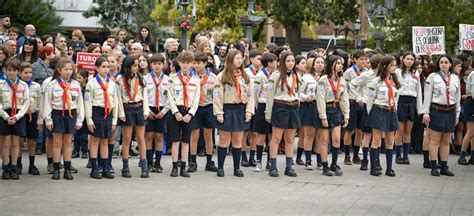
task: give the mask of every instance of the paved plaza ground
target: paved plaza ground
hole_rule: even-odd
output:
[[[254,173],[252,168],[243,168],[245,178],[232,177],[232,158],[228,156],[226,162],[226,177],[218,178],[215,173],[204,172],[205,158],[198,158],[198,173],[191,173],[191,178],[169,177],[171,162],[170,156],[163,156],[164,174],[151,173],[149,179],[141,179],[139,175],[138,160],[134,157],[130,162],[133,178],[127,179],[118,176],[113,180],[94,180],[87,177],[90,170],[85,168],[87,159],[73,159],[73,165],[79,169],[79,173],[74,175],[74,181],[53,181],[46,173],[46,159],[44,155],[37,158],[37,163],[42,175],[38,176],[22,175],[20,181],[0,181],[0,215],[227,215],[396,215],[474,215],[474,166],[457,166],[455,155],[450,157],[449,164],[456,177],[432,177],[429,170],[421,167],[422,155],[410,155],[412,165],[393,165],[397,176],[392,178],[384,175],[377,177],[370,176],[368,172],[359,171],[359,165],[346,166],[341,163],[341,167],[345,174],[341,177],[324,177],[319,170],[307,171],[301,166],[296,166],[297,178],[291,178],[283,175],[284,165],[284,156],[279,156],[278,161],[281,178],[270,178],[267,172]],[[113,163],[117,171],[121,168],[121,159],[114,159]],[[385,156],[381,154],[382,166],[385,167]]]

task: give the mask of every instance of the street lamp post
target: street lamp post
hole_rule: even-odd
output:
[[[246,36],[252,43],[253,39],[253,26],[260,24],[265,19],[262,17],[253,15],[254,13],[253,6],[254,8],[254,0],[248,0],[248,2],[247,15],[245,16],[240,17],[242,26],[243,25],[246,26]]]
[[[338,45],[337,44],[337,39],[338,33],[340,26],[339,24],[335,24],[334,27],[335,36],[334,39],[334,46]]]
[[[252,43],[253,39],[253,25],[247,25],[246,28],[246,36]],[[254,1],[252,0],[248,0],[248,4],[247,13],[250,14],[248,15],[253,14]]]
[[[385,8],[379,5],[376,10],[377,26],[377,28],[381,31],[379,32],[375,32],[374,37],[374,38],[376,41],[376,49],[380,49],[382,48],[381,44],[385,37],[382,31],[382,25],[383,21],[385,18]]]
[[[187,50],[187,30],[183,28],[182,29],[181,36],[181,40],[180,40],[183,50]],[[182,0],[180,3],[180,4],[182,7],[182,14],[185,16],[187,16],[187,8],[189,4],[188,0]]]
[[[345,38],[344,47],[344,48],[347,52],[348,47],[348,43],[347,39],[349,32],[352,32],[353,36],[355,33],[352,29],[351,30],[347,24],[346,24],[344,28],[339,30],[339,32],[340,34],[343,30],[344,32]]]
[[[359,44],[359,33],[361,29],[361,20],[358,18],[357,18],[354,24],[355,38],[356,36],[355,42],[356,40],[355,44],[355,48],[358,48]]]

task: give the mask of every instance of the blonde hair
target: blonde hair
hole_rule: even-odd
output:
[[[85,39],[84,35],[80,29],[77,29],[73,30],[71,38],[72,37],[77,37],[80,39],[78,40],[85,41]]]

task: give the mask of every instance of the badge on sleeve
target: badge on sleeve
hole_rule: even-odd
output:
[[[272,91],[270,90],[274,90],[273,89],[274,82],[271,80],[270,79],[267,86],[267,90]]]
[[[325,86],[324,82],[320,82],[318,85],[318,87],[320,90],[324,90]]]
[[[215,96],[219,96],[220,94],[219,90],[218,89],[214,89],[213,92],[214,97]]]

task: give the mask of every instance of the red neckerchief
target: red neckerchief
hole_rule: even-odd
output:
[[[393,81],[389,80],[390,79],[385,79],[384,81],[388,88],[388,99],[389,109],[395,111],[396,111],[395,101],[393,89],[393,85],[394,85]]]
[[[161,74],[159,77],[158,82],[156,79],[155,72],[153,71],[152,70],[151,75],[152,79],[155,85],[155,101],[156,107],[159,113],[160,109],[160,105],[159,101],[160,93],[160,86],[162,82],[164,73],[162,71]]]
[[[240,70],[236,70],[238,71],[235,71],[233,77],[234,75],[234,86],[236,87],[238,95],[238,97],[243,103],[244,98],[241,86],[240,81],[242,77],[242,72]]]
[[[110,82],[109,76],[106,77],[106,82],[104,83],[101,79],[99,75],[97,73],[96,78],[96,79],[99,84],[104,92],[104,119],[106,119],[108,115],[109,115],[112,108],[111,109],[110,102],[108,91],[108,87]]]
[[[183,79],[183,76],[180,70],[178,73],[178,77],[180,80],[183,86],[183,94],[184,106],[187,111],[188,107],[188,99],[187,90],[187,86],[191,78],[191,76],[192,75],[188,74],[186,80]]]
[[[288,90],[288,94],[289,96],[293,96],[295,94],[294,91],[295,88],[297,84],[297,77],[295,73],[289,73],[291,74],[293,79],[292,82],[292,86],[290,87],[288,83],[287,79],[285,79],[285,84]]]
[[[128,96],[129,96],[130,100],[130,102],[134,102],[135,100],[136,94],[137,96],[138,88],[139,84],[138,77],[135,77],[135,79],[134,92],[132,96],[131,94],[130,89],[129,87],[126,79],[124,75],[123,78],[122,76],[124,86]]]
[[[200,87],[200,104],[203,104],[204,102],[205,97],[204,86],[206,83],[209,77],[209,73],[211,73],[207,70],[206,69],[206,73],[202,78],[201,76]]]
[[[337,79],[337,86],[335,86],[333,78],[331,77],[332,78],[328,78],[328,80],[332,89],[333,93],[335,97],[335,100],[333,106],[335,107],[339,101],[339,93],[338,95],[340,88],[340,79],[341,78]]]
[[[17,105],[18,107],[17,100],[16,91],[18,88],[19,84],[19,80],[17,77],[17,79],[13,84],[8,77],[7,79],[6,77],[6,81],[9,86],[12,90],[12,99],[11,97],[12,103],[12,108],[10,116],[12,117],[16,115],[17,113]]]
[[[70,116],[72,119],[71,103],[70,98],[68,94],[71,86],[72,79],[69,79],[68,82],[64,83],[59,76],[57,80],[58,82],[58,83],[61,87],[63,90],[62,100],[63,104],[62,116],[64,117],[65,115],[65,107],[67,104],[69,114],[69,118]]]
[[[446,74],[440,71],[438,71],[438,73],[444,82],[446,86],[447,105],[448,106],[450,106],[450,94],[449,89],[451,78],[450,73]],[[447,79],[446,77],[447,75]]]

